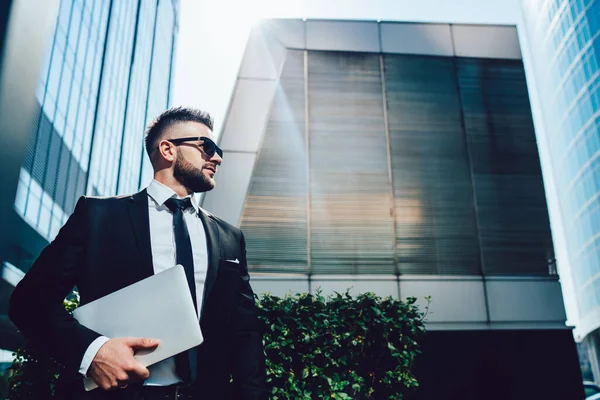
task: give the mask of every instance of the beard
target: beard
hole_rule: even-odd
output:
[[[179,152],[178,154],[175,163],[173,175],[177,181],[190,191],[195,193],[211,191],[215,186],[215,185],[213,180],[205,176],[202,170],[196,167],[188,161]]]

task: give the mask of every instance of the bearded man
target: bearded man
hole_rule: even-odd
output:
[[[213,140],[213,122],[208,114],[195,109],[178,107],[167,110],[151,123],[146,132],[145,143],[154,171],[154,177],[146,189],[132,195],[104,198],[83,196],[78,201],[74,211],[55,239],[44,250],[11,296],[9,316],[31,343],[44,349],[70,370],[93,379],[101,388],[89,392],[74,390],[72,397],[86,399],[197,399],[201,400],[228,399],[267,400],[265,365],[260,326],[249,280],[244,237],[241,231],[200,208],[193,194],[213,190],[215,174],[223,161],[223,153]],[[107,338],[80,324],[62,308],[63,300],[76,285],[83,305],[176,265],[183,264],[198,315],[203,341],[199,346],[149,367],[144,367],[133,357],[137,350],[155,348],[159,343],[151,338]]]

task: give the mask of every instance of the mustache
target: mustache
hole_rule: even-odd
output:
[[[216,173],[218,170],[218,164],[209,163],[205,163],[202,169],[211,169]]]

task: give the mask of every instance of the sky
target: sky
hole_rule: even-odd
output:
[[[543,173],[557,262],[561,280],[569,325],[577,325],[577,313],[569,271],[564,238],[555,187],[553,183],[549,152],[543,133],[544,125],[536,87],[533,61],[530,55],[522,13],[521,2],[530,0],[251,0],[180,0],[180,24],[177,44],[172,99],[172,105],[184,105],[196,107],[209,112],[215,119],[215,136],[219,136],[251,27],[262,18],[348,19],[479,24],[508,24],[517,26],[520,40]]]

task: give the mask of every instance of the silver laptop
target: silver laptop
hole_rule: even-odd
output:
[[[197,316],[183,267],[178,265],[131,285],[78,308],[73,313],[74,318],[83,325],[109,338],[124,337],[142,337],[160,340],[160,344],[155,350],[136,353],[135,357],[143,366],[149,366],[200,344],[203,340]],[[87,391],[98,387],[91,378],[85,378],[84,384]]]

